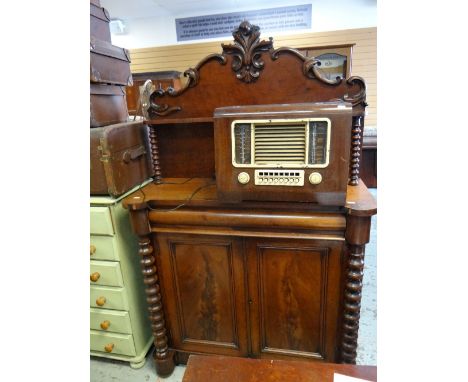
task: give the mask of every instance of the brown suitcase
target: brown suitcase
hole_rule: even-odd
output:
[[[117,85],[131,86],[133,83],[130,68],[130,59],[129,50],[115,46],[108,42],[96,39],[91,36],[90,45],[90,81],[94,83],[116,84]]]
[[[90,84],[90,127],[99,127],[128,121],[128,114],[126,102],[125,91],[123,86]]]
[[[110,21],[110,17],[108,11],[104,8],[96,5],[90,2],[90,34],[91,36],[104,41],[111,42],[111,36],[109,23]]]
[[[130,122],[116,124],[99,128],[90,129],[90,148],[91,152],[90,191],[91,195],[110,195],[114,197],[121,195],[139,184],[152,177],[148,131],[148,127],[141,121]]]

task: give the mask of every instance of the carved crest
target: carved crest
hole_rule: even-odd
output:
[[[169,115],[182,110],[183,107],[162,102],[163,98],[179,96],[199,83],[201,67],[210,61],[217,61],[221,65],[225,65],[228,61],[228,55],[232,56],[232,69],[239,80],[251,85],[258,79],[265,64],[261,57],[264,52],[268,52],[272,62],[276,61],[283,55],[292,55],[297,57],[302,65],[302,73],[307,79],[316,80],[331,86],[337,86],[344,83],[351,87],[358,87],[358,92],[348,93],[341,96],[341,100],[352,103],[352,105],[366,107],[366,86],[364,80],[359,77],[351,77],[346,80],[340,77],[333,79],[328,79],[320,69],[320,60],[314,57],[307,57],[296,49],[285,47],[274,49],[273,44],[273,38],[270,37],[268,41],[260,40],[260,27],[252,24],[244,20],[233,33],[234,43],[230,44],[222,44],[223,54],[210,54],[200,61],[195,67],[187,69],[183,75],[188,79],[179,91],[171,87],[154,89],[148,101],[148,118],[156,118]]]
[[[263,70],[264,63],[261,57],[262,52],[273,49],[273,40],[270,36],[269,41],[264,40],[260,41],[260,29],[257,25],[252,25],[247,21],[243,21],[233,33],[235,44],[222,44],[223,54],[228,54],[233,55],[232,69],[236,72],[236,77],[241,80],[247,83],[253,82],[259,77],[261,68]]]

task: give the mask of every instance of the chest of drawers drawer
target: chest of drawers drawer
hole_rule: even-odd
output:
[[[126,293],[125,288],[118,287],[114,287],[94,286],[93,284],[90,288],[90,307],[99,308],[118,310],[129,310],[128,301]]]
[[[90,258],[93,260],[102,260],[119,261],[118,248],[116,242],[116,238],[111,236],[103,236],[91,235],[90,240]]]
[[[105,352],[113,354],[120,354],[130,356],[136,356],[135,344],[134,346],[133,336],[129,334],[105,333],[100,331],[92,330],[90,332],[90,346],[93,351]]]
[[[128,334],[132,334],[132,329],[129,314],[127,311],[121,311],[105,309],[90,308],[90,328],[96,330],[100,330],[104,332],[114,332]]]
[[[107,261],[91,260],[90,265],[90,281],[92,285],[113,286],[124,286],[119,262]]]
[[[138,238],[133,234],[128,210],[124,208],[122,201],[125,195],[118,198],[103,196],[91,196],[90,201],[90,329],[91,336],[90,347],[90,355],[129,362],[131,367],[136,368],[142,367],[147,353],[153,341],[151,330],[151,324],[147,316],[147,303],[144,285],[141,279],[140,257],[138,253]],[[139,186],[129,193],[137,190]]]
[[[109,207],[103,206],[90,206],[90,233],[97,235],[114,235],[114,229],[111,214]]]

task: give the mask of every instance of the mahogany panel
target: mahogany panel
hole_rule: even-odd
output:
[[[331,361],[336,361],[335,343],[337,334],[338,304],[340,293],[340,262],[343,242],[284,240],[280,241],[253,239],[248,239],[247,246],[249,269],[256,270],[249,273],[249,287],[251,304],[252,349],[254,353],[263,358],[274,358],[286,356]]]
[[[171,347],[182,350],[198,352],[207,352],[231,355],[246,355],[247,351],[243,258],[239,239],[232,238],[166,234],[157,234],[156,239],[161,249],[162,280],[171,339]]]
[[[159,125],[151,127],[155,129],[158,140],[159,154],[159,162],[163,177],[186,178],[198,177],[213,178],[215,174],[214,145],[213,123],[193,123],[191,124]]]

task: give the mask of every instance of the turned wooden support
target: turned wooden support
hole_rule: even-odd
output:
[[[369,242],[371,218],[370,216],[359,216],[347,215],[347,222],[346,238],[347,246],[347,260],[345,275],[343,308],[342,315],[341,361],[343,363],[352,364],[356,363],[358,336],[362,291],[362,285],[364,266],[365,243]]]
[[[352,122],[351,156],[350,161],[349,175],[349,179],[348,184],[354,186],[358,185],[360,169],[360,160],[362,148],[363,124],[363,116],[358,115],[353,117]]]
[[[149,138],[151,154],[151,158],[153,169],[154,179],[154,183],[159,184],[162,182],[162,176],[160,164],[158,143],[156,131],[156,127],[151,125],[149,127]]]
[[[143,278],[148,305],[149,317],[154,338],[155,351],[153,355],[156,369],[159,376],[166,376],[172,373],[175,367],[174,358],[174,352],[168,348],[168,341],[160,290],[158,271],[156,263],[157,249],[151,244],[151,234],[146,203],[143,202],[139,204],[134,204],[130,206],[131,211],[130,213],[131,221],[134,232],[138,235],[139,253],[141,260]]]

